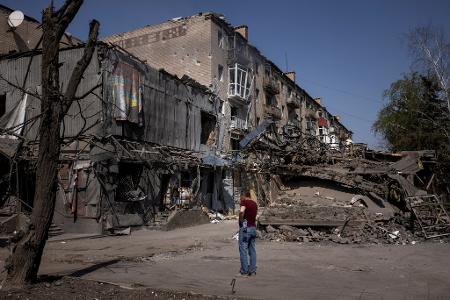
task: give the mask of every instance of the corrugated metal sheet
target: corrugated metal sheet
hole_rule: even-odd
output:
[[[0,71],[3,77],[17,85],[22,86],[30,60],[32,59],[30,70],[25,87],[33,93],[40,93],[41,79],[41,55],[21,57],[10,59],[4,59],[0,61]],[[76,136],[84,128],[92,126],[101,116],[100,112],[101,108],[101,101],[92,94],[80,101],[81,111],[86,120],[86,125],[81,115],[78,105],[73,104],[64,120],[64,137],[70,137]],[[66,87],[72,71],[77,62],[83,53],[83,48],[77,48],[60,51],[60,61],[62,65],[60,69],[60,82],[63,89]],[[78,88],[77,95],[82,95],[101,82],[101,78],[99,74],[99,67],[96,53],[86,71],[83,78]],[[4,81],[0,79],[0,93],[7,92],[7,96],[6,111],[13,109],[19,102],[22,96],[22,92],[9,85]],[[31,120],[40,114],[40,100],[29,96],[26,114],[26,119]],[[23,135],[29,140],[35,140],[38,134],[40,119],[27,125],[24,129]],[[97,131],[100,126],[95,126],[85,133],[93,133]],[[101,87],[93,91],[101,97]]]
[[[198,88],[185,84],[179,79],[175,78],[163,71],[159,71],[147,66],[141,69],[145,74],[143,98],[144,126],[142,139],[149,142],[196,151],[200,151],[201,121],[201,110],[214,114],[214,105],[209,99],[209,95]],[[127,63],[133,64],[132,59],[116,52],[108,54],[109,61],[105,61],[103,65],[108,78],[108,77],[117,62],[123,60]],[[111,120],[109,129],[112,134],[124,136],[130,138],[136,138],[136,133],[124,129],[127,124],[119,121]],[[105,82],[105,100],[112,101],[110,86],[108,86],[109,78]]]
[[[102,124],[97,125],[86,132],[100,134],[100,128],[106,133],[126,137],[130,139],[139,140],[196,151],[200,151],[201,121],[201,110],[216,115],[214,111],[214,105],[210,100],[210,95],[199,87],[185,84],[179,79],[163,71],[156,70],[113,49],[109,49],[109,53],[100,64],[96,52],[86,71],[78,89],[78,95],[83,94],[96,85],[102,83],[103,87],[94,91],[102,100],[91,94],[80,102],[82,112],[87,118],[85,127],[90,127],[96,122],[101,120]],[[124,121],[117,121],[111,117],[113,107],[109,75],[114,65],[119,60],[125,60],[140,69],[145,75],[143,98],[144,127]],[[21,86],[31,56],[12,59],[5,59],[0,61],[0,68],[2,76]],[[60,69],[60,81],[63,88],[67,86],[72,70],[83,53],[83,48],[72,48],[60,52],[60,61],[63,65]],[[84,124],[78,105],[73,105],[65,118],[63,128],[65,137],[73,137],[79,133]],[[41,55],[34,55],[26,85],[33,93],[40,89],[40,73]],[[21,99],[21,93],[0,80],[0,93],[7,92],[7,111],[14,108]],[[40,114],[40,100],[29,96],[30,101],[27,107],[26,118],[30,119]],[[39,122],[34,122],[25,127],[25,137],[30,140],[36,139],[39,127]]]

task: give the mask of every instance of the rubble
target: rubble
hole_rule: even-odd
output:
[[[316,228],[286,225],[276,226],[269,225],[265,226],[261,226],[261,238],[265,240],[289,242],[330,242],[340,244],[411,244],[413,245],[426,239],[420,234],[414,234],[401,224],[392,221],[388,223],[372,224],[369,222],[364,223],[360,226],[356,227],[346,227],[344,231],[337,227],[320,227]]]

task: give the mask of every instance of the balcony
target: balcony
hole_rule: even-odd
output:
[[[279,85],[277,81],[274,78],[265,76],[267,77],[264,77],[263,84],[264,90],[268,93],[275,95],[280,93]]]
[[[306,118],[317,119],[317,114],[314,110],[307,108],[305,111],[305,116]]]
[[[244,120],[235,116],[231,116],[231,119],[230,130],[240,131],[244,131],[248,129],[246,120]]]
[[[253,75],[251,70],[239,64],[235,63],[235,64],[229,66],[229,75],[228,94],[228,98],[234,102],[239,105],[245,105],[249,103],[249,98],[251,93],[251,89],[253,82]]]
[[[301,106],[300,98],[299,100],[297,97],[291,96],[289,98],[288,96],[286,103],[287,101],[287,105],[295,108],[300,108]]]
[[[280,120],[282,117],[282,113],[280,109],[280,108],[271,105],[267,105],[266,107],[265,105],[265,113],[274,118]]]

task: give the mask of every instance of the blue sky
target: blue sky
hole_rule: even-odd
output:
[[[431,1],[404,0],[394,1],[327,1],[323,0],[311,1],[248,1],[160,0],[144,1],[130,0],[126,1],[112,0],[87,0],[69,29],[72,34],[83,39],[87,34],[89,20],[95,18],[101,22],[101,36],[122,32],[149,24],[155,24],[174,17],[192,15],[201,11],[214,11],[224,14],[229,22],[235,26],[245,24],[249,26],[249,42],[258,47],[264,55],[276,63],[281,69],[286,70],[286,56],[289,70],[297,71],[297,82],[314,97],[322,97],[323,103],[331,113],[341,115],[343,123],[354,132],[354,141],[367,143],[374,149],[382,147],[382,140],[372,134],[371,127],[378,111],[383,106],[383,92],[394,81],[410,70],[411,61],[403,36],[413,27],[430,24],[444,28],[450,41],[450,1],[435,0]],[[50,2],[46,0],[0,0],[1,4],[21,10],[26,14],[40,20],[40,12]],[[63,1],[54,1],[56,7]]]

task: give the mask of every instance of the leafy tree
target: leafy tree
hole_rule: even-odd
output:
[[[391,151],[437,150],[438,160],[434,170],[437,176],[437,191],[450,196],[450,175],[450,116],[447,109],[447,101],[438,95],[442,95],[442,89],[435,76],[424,76],[414,72],[406,75],[401,79],[393,83],[389,89],[385,91],[384,95],[387,100],[386,105],[379,111],[377,120],[373,126],[375,133],[382,135],[386,141]]]
[[[404,76],[404,78],[393,83],[389,89],[385,91],[384,95],[387,100],[387,104],[379,111],[377,120],[374,124],[373,128],[376,133],[382,135],[386,140],[391,151],[414,150],[434,149],[439,150],[448,150],[448,143],[450,142],[449,129],[449,116],[446,109],[446,101],[440,99],[438,96],[441,90],[434,77],[423,76],[416,73],[412,73]]]

